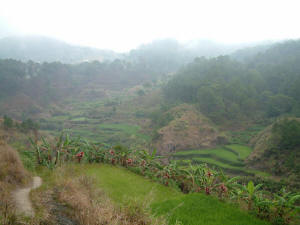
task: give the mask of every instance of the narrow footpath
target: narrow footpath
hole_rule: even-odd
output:
[[[17,189],[13,194],[16,204],[16,210],[18,214],[22,214],[26,216],[32,217],[36,214],[34,214],[34,210],[31,202],[29,196],[30,191],[37,188],[41,186],[42,182],[42,180],[40,177],[36,176],[37,177],[33,177],[33,182],[31,186],[29,187]]]

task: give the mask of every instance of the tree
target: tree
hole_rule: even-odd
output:
[[[272,130],[273,137],[274,141],[279,144],[278,145],[280,150],[284,150],[295,149],[296,147],[300,147],[300,122],[294,119],[293,120],[285,119],[274,124]]]
[[[4,120],[3,124],[5,129],[8,129],[13,127],[13,120],[9,117],[5,115],[3,118]]]
[[[145,95],[145,91],[143,89],[139,89],[137,92],[138,95],[140,96],[144,96]]]
[[[31,131],[29,130],[36,132],[39,128],[39,127],[38,123],[37,123],[30,119],[27,119],[23,121],[20,126],[21,131],[26,132]]]

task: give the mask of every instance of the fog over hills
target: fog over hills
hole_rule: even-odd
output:
[[[55,61],[60,61],[66,63],[73,63],[85,61],[90,60],[97,60],[101,61],[106,60],[111,60],[115,58],[117,54],[112,51],[108,50],[102,50],[94,48],[71,45],[65,42],[58,40],[46,37],[40,36],[14,36],[0,39],[0,58],[11,58],[20,60],[25,61],[30,60],[40,62],[46,61],[50,62]]]
[[[58,61],[64,63],[78,63],[88,61],[112,61],[116,59],[125,59],[126,61],[139,63],[143,62],[149,66],[160,64],[159,72],[173,72],[181,66],[192,61],[195,57],[199,57],[203,56],[208,57],[214,57],[220,55],[227,55],[232,53],[237,50],[247,47],[253,47],[257,43],[237,44],[223,44],[208,40],[193,40],[188,42],[182,43],[174,39],[166,39],[156,40],[152,42],[141,45],[135,49],[125,53],[119,53],[106,49],[98,49],[93,47],[89,47],[76,45],[72,45],[66,42],[53,38],[42,36],[10,36],[0,38],[0,58],[5,59],[9,58],[24,61],[31,60],[37,62],[54,62]]]

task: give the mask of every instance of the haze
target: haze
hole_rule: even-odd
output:
[[[150,42],[155,39],[174,38],[183,42],[198,39],[208,39],[224,43],[236,43],[255,42],[265,40],[276,40],[300,37],[300,30],[297,29],[300,18],[298,1],[287,0],[283,1],[256,0],[246,1],[231,0],[223,1],[212,0],[198,1],[153,0],[149,1],[135,0],[120,1],[116,0],[102,1],[87,0],[83,1],[65,1],[53,0],[49,1],[33,0],[21,1],[11,0],[7,1],[1,0],[0,17],[0,37],[11,35],[42,35],[64,40],[70,43],[107,49],[123,52],[134,48],[143,43]]]

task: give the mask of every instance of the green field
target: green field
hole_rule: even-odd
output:
[[[206,163],[212,166],[215,166],[223,169],[229,172],[234,174],[255,175],[264,176],[268,176],[268,174],[261,171],[254,170],[245,168],[245,165],[243,161],[247,158],[252,151],[251,147],[235,144],[231,144],[233,145],[228,145],[212,149],[195,150],[183,151],[178,152],[173,155],[174,159],[184,162],[183,160],[191,160],[195,163]]]
[[[143,177],[133,173],[126,169],[108,165],[95,165],[79,165],[79,171],[95,178],[97,186],[107,193],[117,204],[122,204],[131,200],[132,199],[139,201],[149,201],[153,214],[165,216],[169,221],[169,225],[177,223],[184,225],[254,225],[270,224],[260,220],[240,210],[236,206],[222,202],[213,197],[202,194],[193,194],[185,195],[175,189],[161,185]]]
[[[252,149],[250,147],[236,144],[231,144],[233,145],[226,145],[225,147],[232,150],[238,154],[238,158],[242,160],[246,159],[250,154],[252,151]]]

